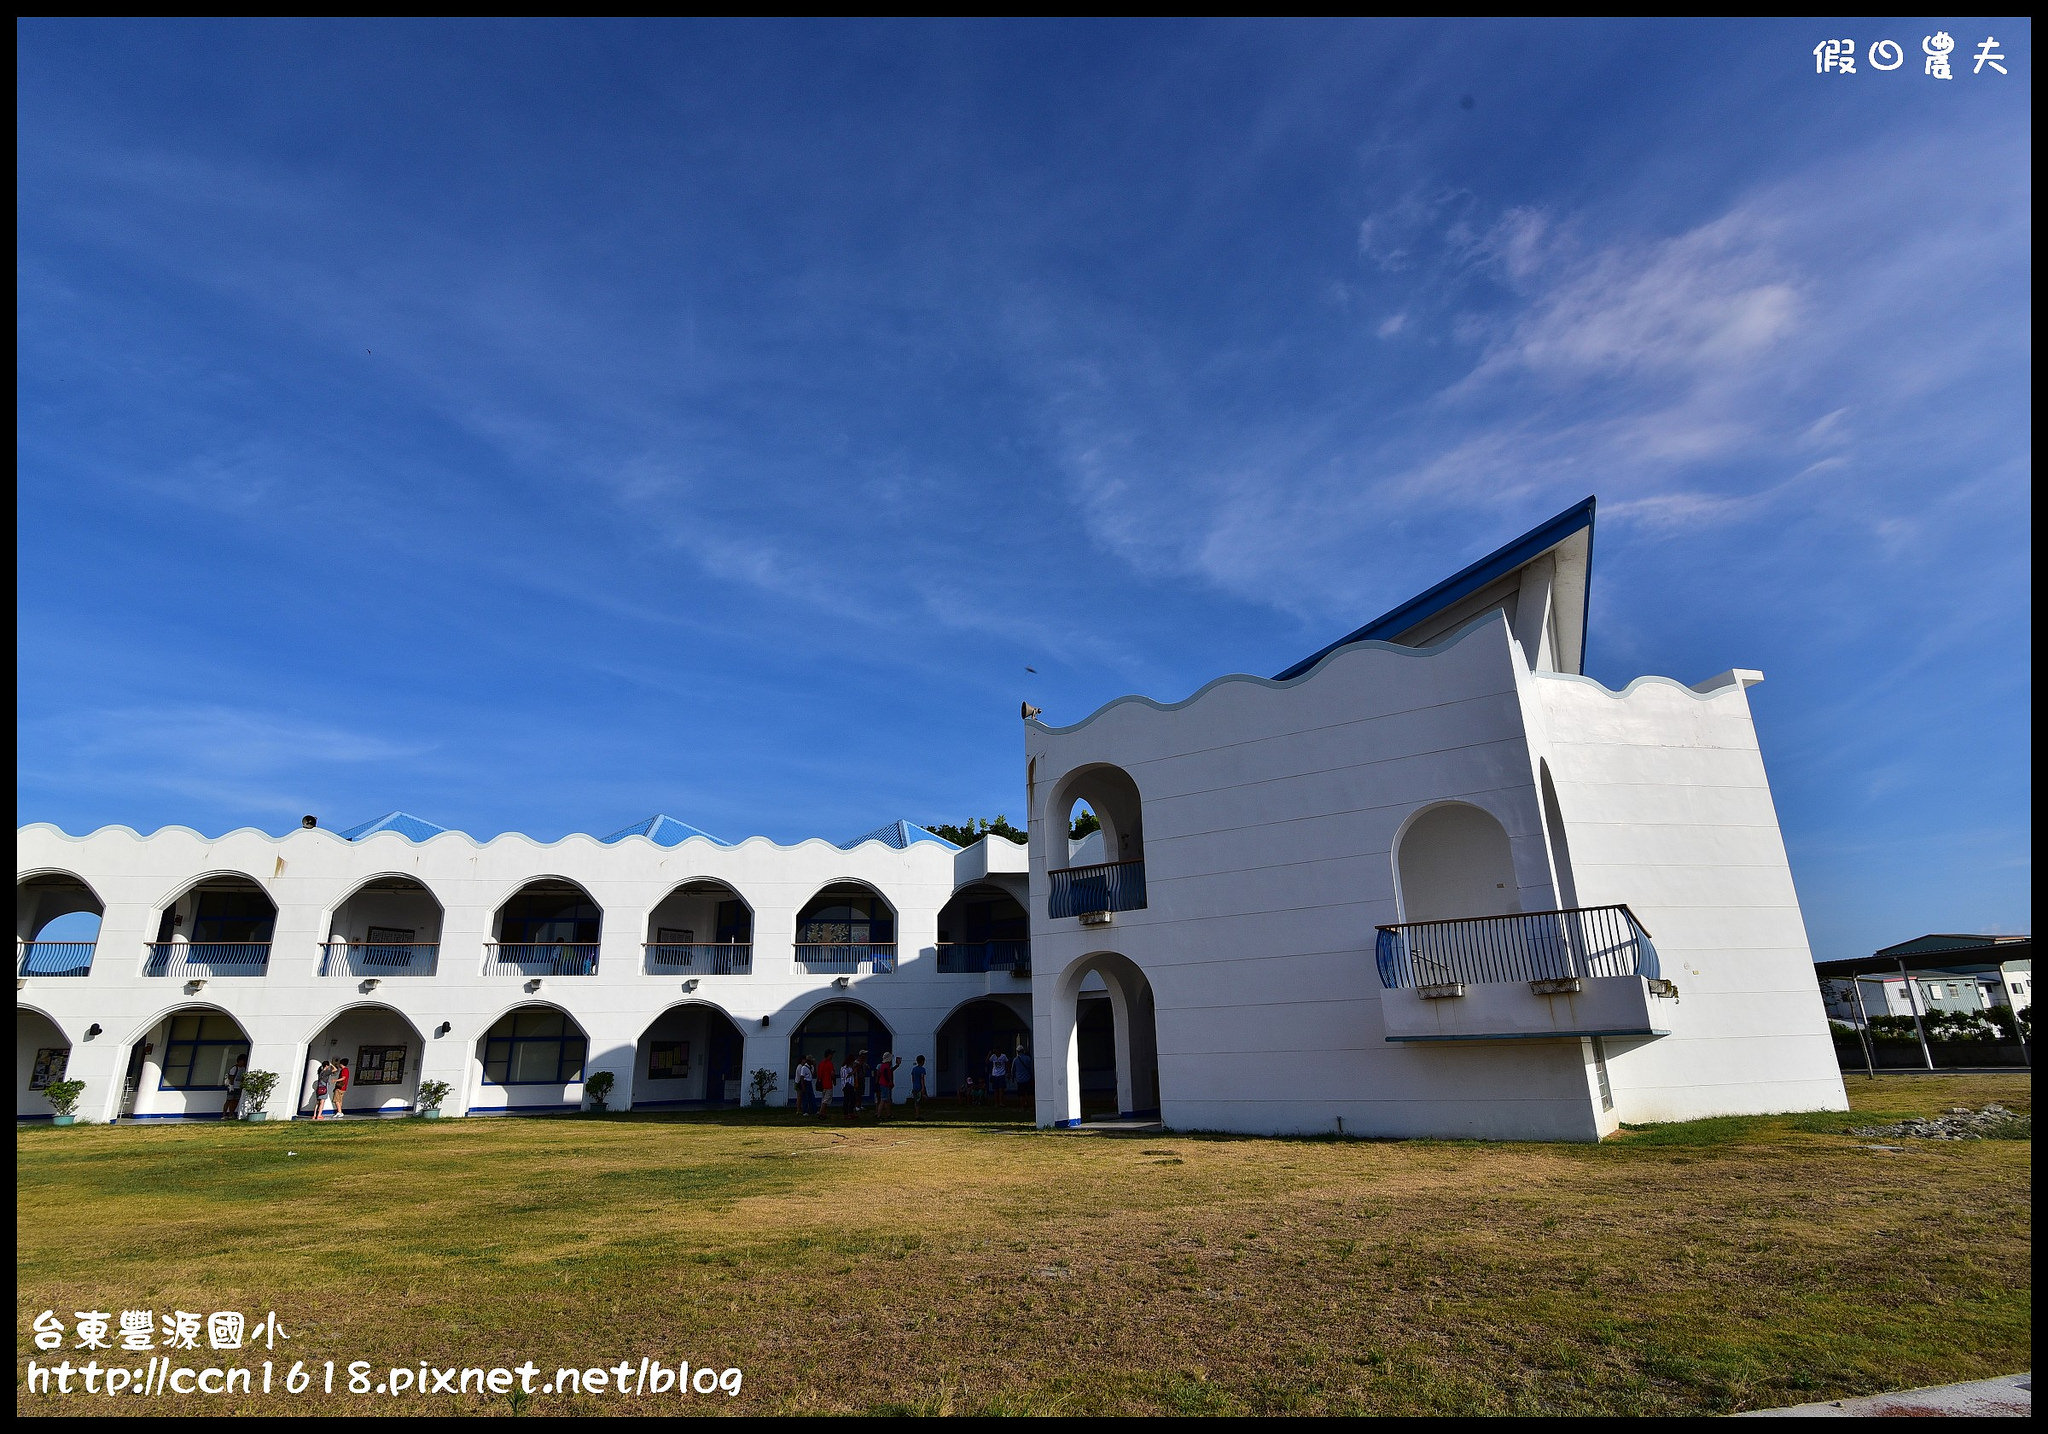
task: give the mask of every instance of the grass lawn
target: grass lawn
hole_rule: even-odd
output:
[[[1627,1133],[1600,1146],[1054,1135],[965,1113],[852,1130],[774,1113],[17,1130],[18,1412],[391,1412],[1348,1413],[1692,1413],[1758,1407],[2002,1374],[2030,1367],[2031,1141],[1907,1142],[1897,1155],[1843,1133],[1850,1124],[1996,1101],[2030,1111],[2027,1075],[1852,1077],[1856,1115],[1722,1119]],[[613,1365],[645,1356],[744,1369],[739,1397],[591,1395],[363,1397],[335,1394],[157,1397],[28,1394],[24,1379],[39,1311],[277,1311],[293,1359],[399,1365]],[[184,1363],[262,1359],[195,1352]]]

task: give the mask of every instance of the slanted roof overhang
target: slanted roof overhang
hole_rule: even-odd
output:
[[[1859,976],[1899,976],[1902,963],[1906,971],[1917,974],[1967,975],[1997,973],[2008,963],[2031,960],[2031,941],[2029,937],[1972,947],[1908,954],[1875,953],[1868,956],[1845,958],[1815,963],[1816,975],[1821,978],[1842,979]]]
[[[1584,577],[1578,594],[1580,611],[1575,616],[1576,649],[1568,654],[1566,671],[1583,672],[1586,611],[1590,598],[1591,546],[1596,500],[1591,496],[1360,628],[1275,675],[1275,681],[1287,681],[1306,673],[1331,653],[1355,643],[1372,640],[1391,641],[1513,571],[1528,564],[1583,532],[1585,546]]]

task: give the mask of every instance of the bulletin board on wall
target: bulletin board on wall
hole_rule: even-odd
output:
[[[686,1041],[656,1041],[650,1043],[647,1080],[670,1080],[687,1078],[689,1071],[690,1043]]]

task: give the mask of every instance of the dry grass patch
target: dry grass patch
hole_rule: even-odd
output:
[[[2030,1109],[2028,1078],[2002,1075],[1852,1079],[1853,1115],[1708,1121],[1627,1133],[1602,1147],[1201,1137],[1077,1138],[966,1118],[844,1130],[780,1114],[19,1131],[18,1370],[26,1368],[29,1323],[41,1309],[277,1310],[298,1359],[511,1366],[689,1360],[746,1370],[740,1398],[480,1397],[124,1400],[124,1412],[675,1412],[1691,1413],[1753,1407],[2004,1373],[2030,1364],[2030,1141],[1930,1143],[1893,1155],[1840,1132],[1855,1124],[1993,1101]],[[21,1413],[106,1410],[105,1398],[31,1396],[17,1385]]]

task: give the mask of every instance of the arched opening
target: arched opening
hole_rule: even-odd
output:
[[[843,1066],[848,1060],[865,1052],[871,1064],[895,1049],[893,1031],[873,1011],[856,1001],[828,1001],[810,1011],[792,1037],[789,1060],[791,1072],[805,1056],[814,1062],[829,1054],[836,1065]],[[899,1075],[899,1083],[906,1092],[909,1084]]]
[[[937,1031],[933,1093],[941,1097],[955,1097],[967,1090],[970,1076],[978,1086],[988,1079],[991,1056],[999,1051],[1008,1061],[1031,1046],[1031,1033],[1027,1013],[1020,1009],[1024,998],[985,997],[966,1002],[949,1016]]]
[[[247,1070],[251,1041],[237,1019],[217,1007],[192,1005],[175,1009],[159,1019],[131,1045],[119,1113],[136,1119],[219,1118],[233,1099],[228,1078],[238,1069]]]
[[[240,873],[221,873],[199,879],[161,909],[156,937],[149,948],[146,976],[196,979],[266,974],[278,908],[256,879]]]
[[[1447,803],[1427,809],[1410,823],[1399,839],[1397,855],[1398,898],[1403,923],[1455,920],[1519,912],[1519,892],[1508,835],[1498,820],[1478,807],[1463,803]]]
[[[84,880],[65,872],[43,872],[17,880],[17,977],[82,977],[90,973],[105,906]]]
[[[743,1092],[744,1033],[724,1010],[708,1002],[683,1002],[662,1011],[640,1036],[636,1052],[632,1104],[634,1109],[740,1104]]]
[[[733,888],[714,880],[694,880],[677,887],[650,911],[644,949],[646,974],[718,975],[747,974],[752,970],[753,909]]]
[[[1051,1042],[1040,1054],[1049,1063],[1038,1070],[1040,1121],[1073,1125],[1086,1118],[1151,1119],[1161,1114],[1155,1003],[1151,983],[1141,968],[1122,954],[1105,952],[1082,957],[1064,972],[1054,987]]]
[[[896,955],[896,913],[894,907],[874,889],[860,882],[843,882],[823,888],[802,907],[797,916],[795,960],[806,973],[886,973],[894,970]]]
[[[48,1016],[31,1008],[17,1006],[17,1119],[48,1119],[55,1113],[43,1093],[51,1083],[65,1079],[71,1047],[70,1040]]]
[[[1557,905],[1564,909],[1576,909],[1579,904],[1566,829],[1551,773],[1546,761],[1540,764],[1541,793],[1552,862]]]
[[[404,875],[382,875],[360,885],[332,913],[320,971],[323,976],[369,978],[435,975],[444,915],[441,903],[423,883]]]
[[[300,1115],[314,1115],[314,1092],[321,1064],[345,1065],[349,1075],[338,1112],[343,1115],[403,1114],[413,1109],[426,1042],[416,1027],[396,1009],[380,1003],[361,1003],[339,1011],[308,1043],[296,1109]]]
[[[478,1039],[475,1056],[480,1068],[477,1098],[470,1105],[471,1112],[580,1108],[589,1040],[580,1025],[562,1008],[546,1003],[530,1003],[508,1010]]]
[[[486,974],[516,974],[532,976],[572,976],[596,973],[603,912],[582,887],[565,879],[550,877],[529,881],[501,905],[494,916],[493,939],[486,952]]]
[[[937,936],[938,970],[943,973],[967,973],[1006,970],[1028,973],[1030,967],[1029,914],[1012,893],[992,883],[978,883],[959,889],[939,913]]]
[[[1122,768],[1096,763],[1068,774],[1056,788],[1048,812],[1049,914],[1055,918],[1143,908],[1147,907],[1142,802],[1135,782]]]

